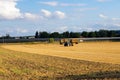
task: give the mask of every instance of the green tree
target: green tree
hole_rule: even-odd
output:
[[[82,38],[83,37],[88,37],[88,32],[84,31],[81,33]]]
[[[108,30],[99,30],[99,36],[102,37],[107,37],[108,33]]]
[[[49,38],[49,33],[45,31],[39,33],[40,38]]]
[[[116,32],[112,30],[111,29],[108,33],[108,37],[116,37]]]
[[[53,38],[60,38],[60,34],[58,32],[54,32],[50,34],[50,37]]]
[[[89,32],[88,35],[88,37],[96,37],[96,36],[95,32]]]
[[[73,38],[74,34],[73,32],[70,32],[70,36],[68,37]]]
[[[35,37],[35,38],[39,38],[38,30],[37,32],[36,30]]]
[[[7,35],[3,37],[6,39],[10,39],[11,38],[9,34],[5,34]]]
[[[93,32],[95,33],[95,37],[100,37],[99,32],[97,31]]]
[[[70,33],[67,31],[65,32],[63,32],[62,36],[63,34],[63,38],[69,38],[70,37]]]
[[[73,38],[79,38],[80,37],[80,33],[78,32],[70,32],[70,36],[68,37]]]

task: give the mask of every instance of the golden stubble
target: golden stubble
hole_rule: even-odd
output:
[[[75,59],[84,60],[98,62],[103,62],[107,63],[120,64],[120,42],[82,42],[84,43],[74,44],[74,46],[66,47],[62,46],[64,45],[54,44],[20,44],[18,45],[14,44],[10,45],[2,45],[2,47],[7,49],[17,51],[31,53],[39,54],[44,55],[54,56],[68,58]]]

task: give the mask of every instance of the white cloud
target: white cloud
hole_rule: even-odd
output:
[[[40,18],[40,16],[33,14],[29,13],[25,13],[24,16],[26,19],[31,20],[35,20]]]
[[[64,26],[59,28],[61,29],[59,30],[63,31],[67,31],[68,30],[68,26]]]
[[[47,10],[43,9],[41,11],[43,15],[43,17],[48,18],[55,18],[64,19],[66,16],[64,12],[58,11],[51,12]]]
[[[61,19],[65,18],[65,13],[61,12],[62,11],[57,11],[53,12],[53,13],[47,10],[43,9],[41,11],[42,14],[39,15],[26,12],[25,13],[21,13],[19,8],[16,7],[17,3],[18,0],[0,0],[0,19],[12,20],[22,18],[23,19],[34,20],[42,18],[53,18],[53,17]],[[58,3],[56,2],[42,2],[40,3],[45,4],[53,6],[57,6]]]
[[[78,10],[82,11],[86,11],[93,10],[97,10],[97,8],[81,8]]]
[[[99,2],[107,2],[112,0],[96,0]]]
[[[11,27],[7,27],[5,28],[3,27],[0,31],[2,36],[3,34],[3,37],[6,33],[12,35],[16,35],[16,36],[20,34],[25,34],[29,32],[27,29],[20,27],[15,26],[13,27],[12,25]]]
[[[109,18],[103,14],[99,14],[100,19],[101,18],[106,19]]]
[[[15,2],[19,0],[0,0],[0,19],[6,19],[10,20],[18,18],[21,18],[22,14],[20,13],[20,9],[16,8],[17,2]]]
[[[58,27],[52,31],[55,32],[57,31],[58,32],[63,32],[68,31],[68,26],[60,26],[62,27]]]
[[[41,2],[39,3],[51,6],[57,6],[58,4],[58,2],[54,1],[50,1],[52,2]]]
[[[18,0],[3,0],[6,1],[20,1]],[[4,1],[2,0],[0,0],[0,1]]]
[[[50,1],[48,2],[40,2],[38,3],[50,6],[64,6],[62,7],[66,6],[64,7],[75,6],[86,6],[88,4],[78,3],[62,3],[55,1]]]
[[[103,14],[99,14],[99,16],[100,18],[108,20],[112,22],[116,22],[120,21],[120,18],[114,18],[116,17],[112,18]]]
[[[60,11],[55,11],[54,14],[55,17],[62,19],[66,17],[65,13]]]
[[[50,11],[43,9],[41,11],[45,17],[51,17],[52,13]]]
[[[86,4],[82,4],[78,3],[79,4],[70,3],[72,4],[68,3],[62,3],[59,5],[64,6],[69,6],[67,7],[72,6],[86,6]]]
[[[120,24],[119,23],[117,23],[113,25],[120,27]]]
[[[17,33],[27,33],[28,31],[29,30],[18,28],[15,30]]]
[[[41,14],[40,15],[28,13],[25,13],[24,16],[25,19],[31,20],[44,19],[63,19],[67,16],[66,15],[64,12],[58,11],[51,12],[51,11],[45,9],[41,9]]]
[[[120,20],[120,18],[112,18],[113,22],[114,21]]]

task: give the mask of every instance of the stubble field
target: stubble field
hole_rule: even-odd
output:
[[[68,80],[95,79],[116,80],[120,79],[120,42],[84,42],[86,43],[74,44],[74,46],[66,47],[62,46],[64,45],[59,45],[58,43],[54,44],[43,43],[27,44],[22,43],[14,44],[8,44],[0,45],[0,80],[46,80]]]
[[[74,44],[74,46],[66,47],[62,46],[64,45],[54,44],[28,44],[30,45],[25,44],[21,45],[22,44],[14,45],[3,45],[2,47],[10,50],[23,52],[32,53],[45,55],[54,56],[68,58],[75,59],[84,60],[98,62],[112,63],[116,64],[120,64],[120,42],[85,42],[87,43]]]

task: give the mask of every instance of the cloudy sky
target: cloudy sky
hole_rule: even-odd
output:
[[[120,0],[0,0],[0,36],[4,35],[9,34],[12,36],[30,35],[34,35],[35,33],[35,31],[42,31],[53,32],[58,31],[56,32],[72,31],[76,32],[88,31],[92,31],[102,29],[116,30],[120,30]]]

